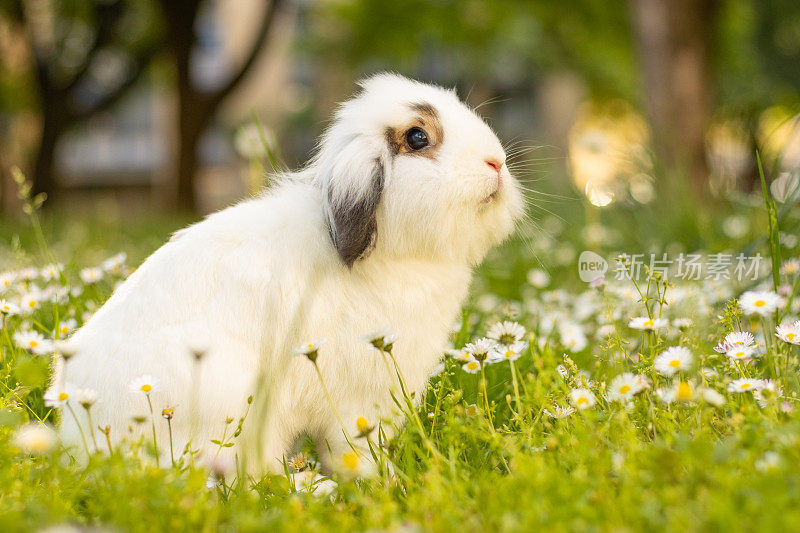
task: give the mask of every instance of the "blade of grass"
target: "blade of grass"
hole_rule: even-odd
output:
[[[772,273],[774,288],[777,293],[780,282],[779,271],[781,262],[780,257],[780,248],[777,209],[767,186],[760,153],[757,150],[756,155],[759,173],[765,205],[768,217],[768,240],[772,262]]]

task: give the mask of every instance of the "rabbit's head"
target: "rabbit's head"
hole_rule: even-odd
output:
[[[332,123],[322,138],[319,151],[309,169],[323,191],[325,215],[337,253],[348,267],[372,254],[393,257],[479,262],[491,246],[508,236],[523,210],[523,202],[518,183],[511,175],[506,165],[506,155],[494,132],[451,91],[390,74],[381,74],[361,81],[362,91],[339,107]]]

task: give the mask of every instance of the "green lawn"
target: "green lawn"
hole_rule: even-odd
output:
[[[798,346],[775,337],[776,324],[798,320],[798,274],[789,260],[799,254],[791,238],[799,216],[789,209],[779,219],[785,240],[778,249],[769,249],[763,204],[759,198],[742,198],[710,208],[666,195],[652,206],[625,204],[599,209],[576,199],[533,200],[531,220],[513,241],[494,251],[480,268],[442,373],[431,379],[429,391],[400,435],[375,455],[394,471],[351,481],[346,472],[334,477],[339,486],[329,495],[311,494],[285,475],[257,480],[237,477],[235,472],[216,479],[201,467],[153,468],[138,458],[146,453],[146,441],[133,454],[95,455],[86,469],[75,465],[57,443],[50,442],[39,421],[52,424],[58,415],[42,402],[51,355],[31,353],[14,334],[29,329],[51,340],[57,325],[77,326],[104,301],[127,270],[106,265],[98,281],[82,281],[80,271],[124,251],[133,267],[185,222],[179,219],[50,213],[43,217],[44,246],[28,220],[0,225],[0,269],[18,273],[5,289],[0,285],[0,298],[24,310],[5,314],[0,336],[0,531],[33,530],[57,524],[135,531],[324,531],[536,531],[621,531],[644,530],[703,531],[800,530],[800,415],[798,411]],[[591,287],[578,279],[578,253],[589,248],[610,259],[614,253],[702,253],[762,254],[764,268],[755,280],[664,281],[644,270],[637,284],[609,270],[604,287]],[[505,360],[481,366],[472,374],[463,347],[506,319],[523,325],[521,356],[513,364]],[[746,357],[713,350],[728,333],[739,330],[755,334]],[[771,298],[776,289],[768,261],[777,252],[785,266],[777,281],[784,298],[758,306],[759,298]],[[56,259],[65,265],[62,276],[47,280],[39,270]],[[31,292],[39,296],[32,310],[23,308]]]

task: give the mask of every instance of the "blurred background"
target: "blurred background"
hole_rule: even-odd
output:
[[[279,161],[292,169],[307,160],[336,102],[354,93],[358,78],[383,69],[452,87],[487,119],[513,153],[517,172],[529,187],[594,210],[614,205],[623,210],[668,203],[678,197],[689,212],[760,189],[755,162],[756,148],[763,153],[772,179],[787,191],[797,182],[800,153],[800,2],[793,0],[403,0],[0,0],[0,224],[18,215],[21,204],[9,168],[19,166],[32,182],[33,194],[46,193],[48,207],[75,214],[100,209],[124,218],[137,213],[185,213],[193,216],[222,207],[263,187],[266,171]]]

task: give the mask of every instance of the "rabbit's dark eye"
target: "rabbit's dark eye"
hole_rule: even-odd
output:
[[[428,136],[426,132],[420,128],[416,127],[409,129],[406,133],[406,140],[409,146],[413,150],[420,150],[424,148],[429,145],[429,141]]]

